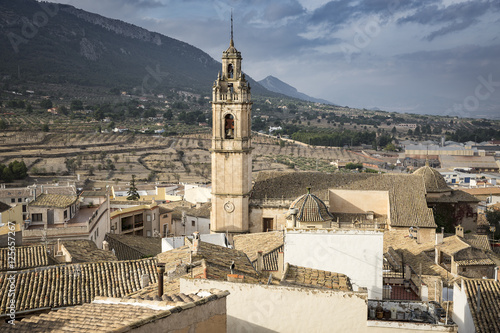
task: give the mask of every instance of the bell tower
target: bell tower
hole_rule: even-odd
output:
[[[252,158],[251,153],[251,100],[250,87],[241,70],[242,54],[235,49],[233,39],[233,27],[231,14],[231,36],[229,48],[222,54],[222,69],[213,85],[212,102],[212,115],[213,121],[211,154],[212,162],[212,195],[211,232],[226,232],[232,234],[249,232],[249,198],[251,187]]]

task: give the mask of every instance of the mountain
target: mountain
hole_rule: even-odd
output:
[[[297,91],[297,89],[291,86],[275,77],[271,76],[267,76],[264,80],[258,81],[262,86],[271,91],[285,95],[291,97],[313,102],[327,104],[334,104],[334,103],[321,99],[311,97],[303,93]]]
[[[133,90],[146,93],[160,91],[171,88],[209,94],[213,83],[222,65],[200,49],[178,40],[121,21],[108,18],[81,10],[69,5],[46,3],[33,0],[0,0],[0,77],[1,83],[12,82],[18,84],[31,83],[88,86]],[[247,76],[254,94],[274,95]]]

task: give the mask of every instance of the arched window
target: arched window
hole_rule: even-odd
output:
[[[234,72],[233,65],[231,64],[229,64],[227,69],[228,77],[229,78],[233,78],[234,74]]]
[[[234,139],[234,116],[230,114],[229,114],[225,116],[225,139]]]

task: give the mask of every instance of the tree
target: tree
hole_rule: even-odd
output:
[[[49,109],[53,107],[53,104],[51,100],[49,99],[43,99],[40,103],[40,107],[47,109]]]
[[[72,100],[71,103],[71,107],[70,105],[71,110],[75,111],[76,110],[83,110],[83,102],[80,100]]]
[[[135,184],[135,175],[132,175],[132,179],[130,183],[129,191],[127,193],[128,195],[127,200],[138,200],[140,197],[139,193],[137,192],[137,188]]]
[[[0,129],[6,129],[8,125],[7,124],[3,119],[0,119]]]
[[[394,126],[391,131],[391,132],[394,136],[397,132],[397,130],[395,126]]]
[[[500,211],[498,210],[488,209],[486,212],[486,218],[490,225],[495,227],[495,231],[494,235],[495,239],[499,239],[500,237]]]
[[[50,129],[49,128],[48,124],[43,124],[42,127],[42,131],[45,132],[49,132]]]
[[[33,108],[31,104],[27,104],[26,107],[26,111],[29,115],[30,114],[33,112]]]

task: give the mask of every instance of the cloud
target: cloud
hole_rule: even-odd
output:
[[[446,24],[441,28],[434,31],[425,37],[426,40],[431,41],[435,38],[451,33],[464,30],[469,27],[480,22],[479,18],[492,11],[500,11],[500,3],[492,1],[468,1],[454,4],[443,7],[436,5],[430,5],[421,7],[413,14],[403,17],[398,20],[398,24],[411,23],[417,23],[423,25],[428,25],[433,26]]]

